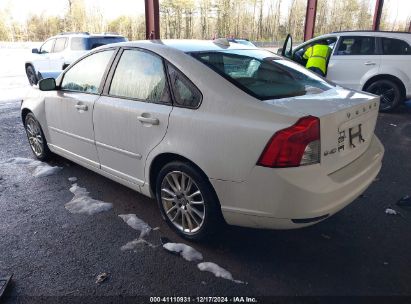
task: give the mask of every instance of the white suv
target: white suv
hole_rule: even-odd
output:
[[[324,40],[333,50],[329,60],[326,78],[342,86],[357,90],[362,90],[381,96],[380,111],[389,111],[393,109],[406,99],[411,97],[411,33],[399,32],[367,31],[349,31],[331,33],[314,38],[292,49],[292,42],[291,37],[286,40],[281,54],[303,65],[307,62],[303,58],[303,54],[308,47]]]
[[[29,60],[25,62],[25,66],[26,74],[31,85],[36,85],[41,78],[46,78],[52,76],[57,77],[63,69],[89,51],[99,46],[107,44],[128,41],[125,37],[115,34],[90,34],[86,32],[76,33],[68,32],[70,33],[62,33],[46,40],[39,49],[36,48],[32,49],[33,56]]]

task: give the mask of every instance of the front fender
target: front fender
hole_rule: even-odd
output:
[[[50,138],[47,126],[45,107],[45,98],[44,93],[39,90],[33,87],[28,94],[24,99],[21,105],[21,112],[23,123],[24,123],[23,113],[28,111],[32,112],[40,124],[47,141],[50,142],[49,140]]]

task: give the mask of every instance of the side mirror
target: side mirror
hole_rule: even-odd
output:
[[[39,53],[39,50],[37,48],[33,48],[32,51],[32,53],[37,54]]]
[[[56,89],[56,83],[54,78],[44,78],[46,79],[41,79],[39,82],[39,89],[42,91],[51,91]]]
[[[279,48],[277,51],[277,55],[282,55],[282,52],[283,48]]]
[[[291,58],[292,56],[292,38],[290,34],[288,34],[284,43],[281,55],[284,57]]]

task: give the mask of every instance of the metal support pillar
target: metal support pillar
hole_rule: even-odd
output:
[[[375,11],[374,13],[373,24],[372,30],[376,31],[380,30],[380,23],[381,19],[384,0],[376,0]]]
[[[305,22],[304,35],[304,41],[311,39],[314,35],[315,24],[317,5],[317,0],[307,0],[307,6]]]
[[[159,0],[145,0],[145,10],[146,32],[146,39],[160,39],[160,26],[159,19],[160,21],[159,12]]]

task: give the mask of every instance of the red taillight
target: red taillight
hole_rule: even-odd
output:
[[[320,121],[317,117],[311,116],[307,116],[301,118],[292,126],[275,133],[267,144],[257,164],[257,165],[276,168],[293,167],[310,164],[319,163],[320,159]]]

